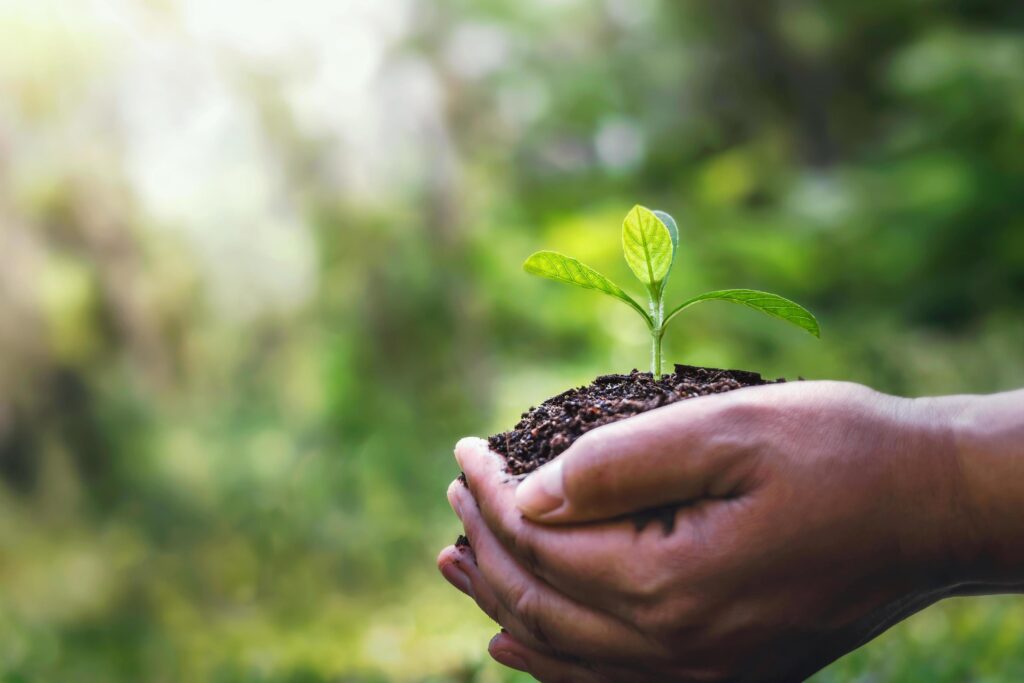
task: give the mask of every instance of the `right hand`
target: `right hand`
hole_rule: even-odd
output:
[[[445,550],[439,561],[449,579],[458,560],[472,596],[511,633],[492,643],[492,653],[511,655],[542,680],[791,681],[803,678],[916,611],[956,591],[978,546],[945,404],[884,396],[859,385],[833,382],[802,382],[760,387],[682,402],[594,430],[515,489],[499,458],[480,441],[463,441],[456,451],[471,491],[456,482],[448,493],[473,545],[473,553]],[[666,504],[679,505],[673,531],[667,535],[655,524],[639,532],[620,516]]]

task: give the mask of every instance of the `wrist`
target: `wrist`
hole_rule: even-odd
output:
[[[914,584],[930,593],[947,594],[956,592],[960,586],[973,581],[978,557],[984,544],[980,537],[977,506],[964,476],[958,428],[968,397],[941,397],[937,398],[896,399],[892,455],[901,545]]]
[[[990,592],[1020,591],[1024,587],[1024,391],[988,396],[948,397],[947,401],[956,407],[951,424],[965,514],[970,518],[972,530],[965,570],[968,590],[976,593],[978,588],[986,588]]]

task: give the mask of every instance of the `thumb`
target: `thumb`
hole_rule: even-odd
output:
[[[737,493],[753,459],[746,456],[753,451],[747,421],[729,409],[735,403],[710,397],[672,405],[601,427],[583,435],[568,450],[527,477],[516,490],[516,504],[527,518],[543,523],[562,523],[604,520],[661,506],[691,502],[702,498],[723,497]]]

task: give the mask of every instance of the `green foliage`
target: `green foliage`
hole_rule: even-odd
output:
[[[664,225],[669,231],[672,243],[672,263],[674,263],[679,242],[679,234],[677,225],[673,217],[664,211],[654,210],[653,213]],[[665,275],[665,281],[667,282],[668,275]]]
[[[456,436],[506,430],[526,407],[627,362],[646,327],[595,324],[607,302],[558,287],[523,288],[521,270],[509,257],[539,243],[576,256],[622,285],[630,276],[615,239],[594,239],[640,196],[657,206],[686,206],[687,237],[668,280],[669,297],[735,283],[786,294],[828,318],[829,345],[765,319],[696,308],[667,330],[664,342],[696,364],[853,381],[908,396],[1024,387],[1024,158],[1021,153],[1024,34],[1020,2],[525,2],[510,0],[371,2],[342,26],[330,18],[329,3],[269,4],[258,12],[205,11],[183,23],[181,1],[119,3],[114,23],[92,3],[0,1],[0,421],[0,681],[7,683],[313,683],[528,683],[489,660],[484,647],[498,627],[436,575],[434,557],[460,531],[442,492],[458,471],[450,454]],[[815,683],[1019,683],[1024,680],[1024,599],[950,600],[925,610],[812,678]],[[607,155],[607,130],[632,132],[632,158]],[[328,44],[310,32],[300,50],[287,40],[293,26],[324,25]],[[138,49],[155,42],[168,59],[140,59]],[[264,285],[284,278],[288,296],[270,298]]]
[[[737,303],[798,326],[816,337],[820,337],[820,327],[812,313],[794,302],[775,294],[747,289],[716,290],[699,295],[680,304],[666,316],[664,312],[664,297],[665,285],[674,263],[679,241],[677,224],[669,214],[635,205],[623,220],[622,237],[622,250],[629,268],[648,291],[648,312],[618,286],[602,274],[573,258],[552,251],[539,251],[528,257],[523,266],[525,272],[585,288],[602,291],[623,301],[640,314],[649,328],[652,344],[651,371],[656,378],[662,371],[662,341],[667,323],[685,309],[702,301],[717,300]]]
[[[638,303],[616,284],[595,270],[575,259],[552,251],[540,251],[533,254],[524,262],[523,267],[526,272],[558,281],[578,286],[585,289],[593,289],[603,292],[624,302],[639,313],[650,327],[652,322],[650,317]]]
[[[808,311],[794,302],[775,294],[747,289],[732,289],[707,292],[683,302],[665,317],[665,324],[685,309],[699,302],[711,300],[721,300],[741,304],[766,314],[797,325],[814,336],[820,338],[820,327],[815,317]]]
[[[658,299],[673,262],[676,241],[673,240],[667,226],[652,211],[637,204],[627,215],[623,222],[622,235],[622,248],[627,263],[637,279],[646,286],[652,298]]]

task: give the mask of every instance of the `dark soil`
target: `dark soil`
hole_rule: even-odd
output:
[[[634,370],[630,373],[599,376],[589,385],[568,390],[523,413],[520,422],[511,430],[488,438],[489,447],[506,458],[508,473],[517,476],[526,475],[564,452],[583,434],[598,427],[683,400],[754,386],[785,382],[785,379],[765,380],[756,372],[709,368],[677,364],[673,373],[654,380],[651,373]],[[638,531],[655,520],[662,526],[666,534],[671,533],[679,506],[671,505],[652,509],[630,516]],[[469,548],[469,541],[461,535],[455,546]],[[466,485],[465,475],[460,474],[459,479]]]
[[[527,474],[564,452],[581,435],[595,428],[682,400],[748,387],[781,382],[786,380],[764,380],[759,373],[679,365],[675,365],[675,371],[655,381],[651,373],[634,370],[628,374],[614,374],[597,377],[590,385],[568,390],[523,413],[521,421],[510,431],[492,436],[488,439],[489,447],[506,458],[508,471],[514,475]]]

